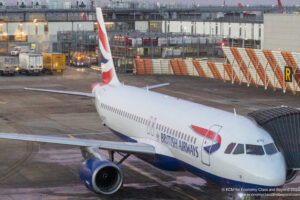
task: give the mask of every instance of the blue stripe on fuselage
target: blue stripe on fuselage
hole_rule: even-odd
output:
[[[252,184],[228,179],[211,174],[196,167],[175,158],[160,154],[155,154],[155,156],[150,157],[136,156],[143,160],[153,165],[158,168],[165,170],[174,171],[182,170],[183,169],[190,172],[191,173],[204,179],[215,183],[221,186],[226,187],[238,188],[253,189],[258,189],[256,188],[265,189],[272,189],[277,187],[264,186],[255,184]],[[130,142],[134,142],[136,143],[137,141],[125,135],[111,129],[110,129],[112,132],[125,141]]]

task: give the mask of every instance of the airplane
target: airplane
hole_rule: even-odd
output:
[[[277,3],[279,9],[279,13],[282,14],[284,13],[283,5],[281,1],[282,0],[278,0]],[[238,7],[242,9],[243,8],[245,7],[241,4],[243,3],[238,3],[238,5],[237,3]],[[248,11],[244,11],[243,13],[247,15],[250,15],[252,13]]]
[[[243,7],[242,3],[238,3],[238,7],[240,8],[244,8]],[[251,12],[247,11],[242,12],[247,15],[250,15],[250,13]]]
[[[6,139],[76,146],[80,148],[85,159],[80,168],[80,178],[85,186],[93,192],[104,195],[115,194],[123,184],[122,164],[130,155],[134,155],[162,170],[179,171],[185,170],[197,176],[224,187],[239,188],[260,188],[266,190],[283,186],[286,181],[286,175],[287,169],[283,154],[278,150],[271,136],[253,120],[244,116],[169,96],[151,90],[152,89],[169,85],[166,83],[142,88],[126,85],[120,82],[115,70],[101,8],[96,8],[98,32],[99,36],[99,49],[102,54],[102,82],[92,84],[91,93],[33,88],[24,88],[28,90],[82,96],[94,99],[96,109],[103,124],[124,141],[120,142],[49,136],[9,133],[0,133],[0,139]],[[110,157],[106,158],[100,154],[99,149],[108,151]],[[115,153],[120,153],[123,157],[120,161],[115,161]]]

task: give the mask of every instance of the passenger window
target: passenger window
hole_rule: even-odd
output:
[[[230,154],[234,148],[236,144],[237,143],[230,143],[227,147],[224,153],[226,154]]]
[[[255,155],[264,155],[264,151],[262,147],[263,146],[258,145],[254,145],[246,144],[246,154]]]
[[[275,144],[273,143],[269,143],[271,144],[264,145],[265,150],[267,155],[272,155],[278,152],[276,146],[275,148]]]
[[[234,154],[244,154],[244,144],[238,144],[235,149],[233,153]]]

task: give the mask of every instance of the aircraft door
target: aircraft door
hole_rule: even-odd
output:
[[[148,121],[147,126],[147,134],[151,136],[151,137],[155,137],[155,129],[156,121],[157,119],[155,117],[151,116]]]
[[[222,127],[223,126],[217,125],[212,125],[208,131],[207,131],[203,140],[201,151],[201,159],[203,164],[210,166],[210,155],[215,151],[213,151],[216,146],[221,144],[217,144],[218,137],[218,133],[219,133]]]

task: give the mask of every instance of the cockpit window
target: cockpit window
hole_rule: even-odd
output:
[[[263,146],[258,145],[254,145],[246,144],[246,154],[255,155],[264,155],[264,151],[262,147]]]
[[[244,154],[244,144],[238,144],[235,149],[233,153],[234,154]]]
[[[272,155],[278,152],[276,147],[275,147],[274,143],[269,143],[271,144],[264,145],[264,148],[267,155]]]
[[[237,143],[230,143],[227,147],[224,153],[226,154],[230,154],[234,148],[236,144]]]

